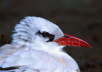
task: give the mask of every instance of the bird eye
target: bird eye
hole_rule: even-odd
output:
[[[55,36],[47,32],[43,32],[42,35],[44,37],[48,37],[49,39],[47,42],[53,41]]]
[[[47,42],[53,41],[55,36],[54,35],[47,32],[42,32],[41,34],[40,30],[38,33],[42,35],[44,37],[48,37],[49,39]]]

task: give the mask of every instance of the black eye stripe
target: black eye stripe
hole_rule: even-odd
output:
[[[49,39],[47,42],[53,41],[55,36],[47,32],[42,32],[42,34],[39,30],[38,34],[40,34],[44,37],[48,37]]]
[[[48,41],[47,42],[53,41],[55,36],[50,36]]]
[[[48,36],[52,35],[47,32],[44,32],[42,33],[43,37],[50,37]]]

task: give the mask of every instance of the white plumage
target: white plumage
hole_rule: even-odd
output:
[[[12,36],[13,40],[12,40],[11,44],[7,44],[1,47],[0,50],[0,67],[5,68],[11,67],[15,67],[15,66],[19,67],[18,69],[8,70],[1,70],[0,72],[8,72],[12,71],[17,72],[79,72],[79,68],[77,64],[72,57],[71,57],[62,50],[64,46],[62,46],[51,40],[50,39],[50,38],[44,35],[44,36],[41,34],[45,33],[43,32],[51,34],[52,37],[54,37],[54,39],[57,39],[65,35],[63,33],[57,25],[43,18],[39,17],[32,16],[28,16],[21,20],[20,23],[15,26],[14,34]]]

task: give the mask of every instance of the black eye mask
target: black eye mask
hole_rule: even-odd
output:
[[[55,36],[47,32],[42,32],[42,34],[39,30],[38,34],[42,35],[44,37],[48,37],[49,39],[47,42],[53,41],[55,37]]]

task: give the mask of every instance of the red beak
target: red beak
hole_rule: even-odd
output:
[[[86,47],[90,48],[92,46],[85,41],[81,39],[71,35],[65,34],[64,33],[65,37],[62,37],[56,40],[53,40],[56,42],[60,45],[72,46],[77,47]]]

